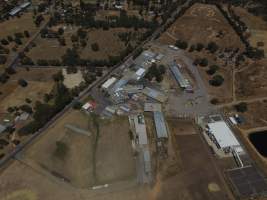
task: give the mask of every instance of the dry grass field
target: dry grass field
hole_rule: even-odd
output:
[[[74,186],[83,188],[88,187],[93,183],[92,172],[92,138],[75,132],[70,130],[65,127],[65,125],[70,124],[85,130],[88,130],[88,117],[84,114],[79,111],[69,111],[65,116],[58,121],[55,125],[51,127],[31,146],[27,150],[23,155],[23,160],[31,166],[36,166],[41,169],[47,171],[53,175],[63,177]],[[68,150],[66,154],[62,159],[55,156],[56,142],[62,142],[67,145]]]
[[[34,23],[33,20],[33,14],[29,12],[30,13],[25,13],[20,17],[19,18],[17,17],[11,18],[8,20],[0,23],[0,38],[5,38],[9,35],[12,35],[17,32],[24,32],[22,31],[27,30],[32,34],[38,30],[38,29]]]
[[[0,90],[2,93],[0,96],[0,111],[4,113],[9,106],[19,106],[25,103],[25,99],[27,98],[31,99],[33,103],[37,100],[43,100],[44,93],[49,93],[53,87],[54,83],[53,78],[52,80],[52,75],[59,71],[56,69],[51,68],[47,69],[41,69],[38,68],[28,71],[24,69],[17,69],[17,73],[11,76],[9,81],[5,84],[1,84]],[[24,88],[18,85],[18,80],[22,78],[28,82],[28,86]]]
[[[87,32],[87,36],[88,38],[86,47],[80,47],[78,50],[81,58],[94,60],[101,59],[101,60],[109,58],[109,56],[116,56],[120,55],[120,52],[125,49],[124,43],[119,39],[118,34],[119,33],[131,31],[138,34],[143,31],[137,32],[131,29],[119,28],[113,28],[108,30],[96,29],[89,29]],[[66,46],[61,46],[57,39],[51,39],[38,37],[35,42],[37,46],[32,48],[27,54],[30,57],[36,62],[39,59],[51,60],[56,59],[60,60],[65,53],[68,48],[72,48],[73,45],[71,40],[71,36],[76,33],[78,27],[66,27],[64,33],[64,37],[66,42]],[[97,43],[99,47],[99,51],[93,51],[91,47],[92,43]],[[134,45],[136,44],[136,40],[132,40],[130,44]],[[54,27],[55,31],[58,29]]]
[[[166,44],[172,44],[178,39],[186,41],[190,44],[194,44],[198,43],[207,44],[212,41],[217,43],[221,47],[235,47],[240,46],[240,42],[239,38],[223,16],[220,12],[215,6],[196,3],[191,8],[187,10],[185,14],[179,18],[159,39],[160,42]],[[222,32],[222,36],[218,36],[219,32]]]
[[[100,184],[111,183],[117,181],[126,180],[134,178],[136,173],[134,156],[132,151],[132,147],[129,135],[129,123],[127,117],[119,118],[115,118],[110,121],[100,120],[100,132],[98,144],[96,154],[96,164],[97,168],[96,171],[96,175],[97,183]]]
[[[81,57],[87,59],[107,59],[109,55],[110,56],[115,56],[119,55],[120,51],[121,51],[125,48],[124,44],[119,38],[117,35],[120,32],[124,32],[128,29],[120,28],[114,28],[112,29],[107,30],[109,31],[99,30],[89,30],[88,34],[88,38],[89,38],[87,46],[83,49],[81,53]],[[92,51],[91,46],[92,43],[97,43],[99,46],[99,51]]]
[[[236,83],[235,81],[236,89],[236,93],[237,99],[241,100],[255,98],[266,97],[267,91],[267,81],[266,83],[267,77],[267,68],[266,63],[267,65],[267,60],[265,59],[249,64],[242,69],[236,73]]]
[[[249,31],[249,40],[252,46],[256,47],[258,46],[258,42],[263,42],[264,44],[264,46],[258,48],[264,49],[265,53],[266,56],[267,54],[267,22],[262,19],[261,17],[257,16],[255,16],[247,11],[246,9],[238,7],[236,7],[235,6],[234,11],[247,26]]]

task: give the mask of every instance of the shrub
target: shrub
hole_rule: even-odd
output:
[[[177,40],[175,44],[175,46],[176,46],[181,49],[187,49],[188,45],[187,42],[179,40]]]
[[[64,160],[69,149],[67,145],[63,142],[59,141],[57,141],[56,144],[56,148],[54,152],[54,156],[62,160]]]
[[[247,103],[243,102],[240,103],[234,106],[237,112],[246,112],[248,108],[247,107]]]
[[[27,81],[23,79],[19,79],[18,82],[18,84],[22,87],[26,87],[28,85]]]
[[[206,67],[208,64],[208,60],[205,58],[199,60],[199,65],[203,67]]]
[[[94,51],[98,51],[99,49],[99,47],[97,43],[93,43],[91,46],[92,50]]]
[[[216,73],[216,71],[220,68],[216,65],[211,65],[207,71],[206,71],[208,75],[212,75]]]

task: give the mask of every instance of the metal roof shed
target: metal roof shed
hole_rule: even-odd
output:
[[[164,138],[168,138],[168,134],[166,126],[164,117],[162,113],[163,112],[155,111],[154,114],[154,121],[156,129],[157,137],[159,139]]]
[[[186,88],[190,86],[189,81],[186,79],[184,77],[180,71],[177,67],[178,66],[174,65],[170,67],[170,69],[179,85],[180,85],[181,88]]]

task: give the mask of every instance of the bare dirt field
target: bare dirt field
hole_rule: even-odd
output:
[[[246,66],[242,69],[237,72],[236,75],[236,79],[235,83],[236,89],[236,93],[237,99],[241,99],[240,100],[253,98],[266,97],[267,91],[267,60],[263,59],[256,62],[254,62]]]
[[[125,180],[135,178],[136,171],[135,166],[135,161],[134,156],[132,151],[132,147],[129,135],[129,123],[127,117],[120,118],[122,117],[111,120],[113,121],[100,121],[100,132],[99,139],[97,147],[96,156],[96,178],[98,184],[103,184],[121,180]]]
[[[84,81],[83,75],[81,70],[78,70],[77,73],[72,74],[68,74],[66,69],[62,69],[62,71],[64,78],[64,82],[63,82],[66,87],[69,88],[74,88],[75,86],[79,86],[79,84],[83,81]]]
[[[165,168],[166,171],[160,171],[161,176],[159,179],[155,187],[159,189],[156,200],[164,197],[169,200],[184,199],[192,200],[199,199],[204,199],[209,200],[220,199],[224,200],[229,199],[224,183],[219,174],[215,166],[214,161],[208,149],[203,142],[199,133],[195,130],[192,122],[188,122],[184,123],[184,121],[179,122],[178,119],[168,119],[168,125],[172,135],[173,144],[177,153],[178,165],[175,169],[171,164],[171,169]],[[166,165],[170,162],[169,160],[165,161]]]
[[[187,10],[185,14],[179,18],[177,20],[159,39],[159,41],[165,44],[172,44],[178,39],[185,40],[190,44],[194,44],[198,43],[207,44],[212,41],[217,43],[219,46],[226,47],[233,47],[240,46],[240,41],[238,37],[232,28],[220,12],[215,6],[196,3],[191,8]],[[222,36],[218,37],[220,31],[222,32]]]

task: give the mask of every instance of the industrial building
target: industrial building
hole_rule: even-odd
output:
[[[138,136],[138,144],[141,145],[146,145],[148,144],[148,140],[147,136],[145,120],[144,121],[144,116],[141,114],[137,115],[135,115],[133,119],[134,119],[134,123],[136,135]]]
[[[9,13],[10,16],[14,16],[18,14],[20,12],[27,8],[27,7],[31,5],[31,2],[25,2],[20,5],[12,9]]]
[[[162,112],[156,111],[154,113],[154,121],[156,129],[157,139],[168,139],[168,133],[164,117]]]
[[[192,88],[188,80],[189,79],[184,78],[183,74],[180,71],[176,64],[174,63],[171,67],[170,65],[170,69],[175,79],[181,88],[187,90],[192,90]]]
[[[207,132],[209,136],[213,139],[219,149],[221,149],[226,152],[230,152],[234,151],[238,153],[238,154],[242,154],[243,152],[243,150],[240,144],[234,135],[234,134],[228,126],[225,121],[216,121],[207,124]]]

